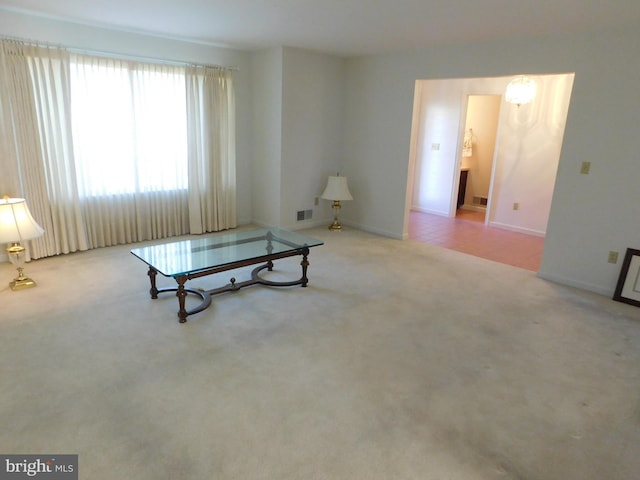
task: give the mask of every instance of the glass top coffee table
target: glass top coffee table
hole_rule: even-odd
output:
[[[187,321],[187,316],[203,311],[210,305],[212,296],[221,293],[238,290],[247,286],[257,284],[282,287],[298,285],[306,287],[308,283],[307,273],[309,248],[322,245],[322,241],[297,233],[278,228],[266,228],[221,235],[216,234],[200,238],[166,243],[132,249],[131,253],[149,266],[148,274],[151,284],[150,294],[152,299],[157,299],[158,293],[175,290],[179,303],[178,317],[181,324]],[[222,287],[209,290],[191,289],[184,286],[188,280],[256,264],[263,264],[253,269],[250,279],[237,283],[235,278],[231,278],[230,283]],[[298,279],[284,282],[268,280],[260,277],[259,273],[265,269],[272,272],[274,260],[301,255],[302,276]],[[156,277],[158,273],[166,277],[173,277],[177,283],[177,287],[156,288]],[[187,310],[185,306],[187,293],[199,296],[202,301],[197,307]]]

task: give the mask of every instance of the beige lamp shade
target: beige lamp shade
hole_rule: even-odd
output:
[[[20,242],[36,238],[42,235],[44,231],[33,218],[27,206],[25,198],[5,198],[0,200],[0,243]]]
[[[347,181],[347,177],[341,176],[329,176],[327,184],[325,189],[321,196],[321,198],[329,200],[337,200],[342,201],[353,200],[348,188]]]

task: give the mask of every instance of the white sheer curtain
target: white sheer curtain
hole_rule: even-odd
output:
[[[173,236],[188,233],[187,130],[184,68],[95,57],[74,55],[71,62],[72,108],[74,148],[79,180],[79,189],[89,239],[93,246],[105,246]]]
[[[191,233],[200,233],[221,230],[236,227],[236,181],[235,158],[235,112],[233,79],[232,72],[227,69],[204,67],[187,67],[187,112],[189,152],[189,216]]]
[[[45,228],[45,236],[32,242],[31,256],[35,258],[91,248],[192,233],[216,231],[236,227],[235,172],[235,111],[232,72],[225,68],[183,67],[142,63],[82,55],[69,55],[64,49],[28,45],[2,39],[0,53],[1,152],[4,157],[1,164],[7,173],[0,186],[20,189],[5,193],[26,197],[35,219]]]
[[[87,249],[88,245],[78,199],[71,135],[69,108],[69,58],[65,50],[23,44],[19,42],[3,41],[1,51],[0,87],[3,100],[3,115],[12,117],[3,123],[4,152],[13,158],[16,171],[8,170],[7,175],[13,176],[21,191],[10,192],[16,196],[25,196],[34,218],[45,228],[45,235],[31,242],[30,256],[35,258]]]
[[[7,41],[0,43],[0,159],[0,195],[16,196],[20,192],[19,167],[17,160],[17,151],[15,139],[14,119],[12,114],[18,95],[14,93],[15,86],[9,73],[11,57],[17,48],[11,42]]]

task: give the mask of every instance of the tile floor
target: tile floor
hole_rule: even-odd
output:
[[[534,271],[538,271],[543,249],[544,238],[484,225],[484,213],[459,209],[455,218],[410,211],[409,238],[415,240],[443,247],[499,262]]]

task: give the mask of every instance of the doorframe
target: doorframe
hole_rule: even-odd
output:
[[[449,218],[455,218],[457,209],[457,198],[460,180],[460,174],[462,162],[462,147],[466,130],[466,120],[468,109],[469,97],[474,96],[491,96],[500,98],[500,108],[498,116],[495,142],[493,152],[486,210],[485,212],[484,225],[489,225],[491,216],[493,192],[495,181],[496,168],[502,124],[502,120],[504,109],[503,95],[494,93],[471,93],[467,92],[462,95],[457,147],[456,150],[456,166],[454,171],[453,186],[449,211]]]

